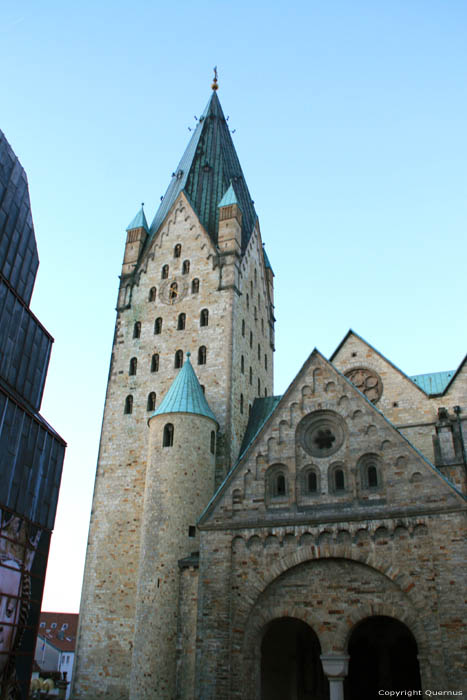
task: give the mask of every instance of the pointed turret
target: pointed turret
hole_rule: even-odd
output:
[[[195,523],[212,496],[214,484],[217,421],[206,400],[187,353],[187,358],[159,407],[149,419],[149,445],[146,474],[144,506],[142,515],[138,585],[130,691],[130,700],[145,698],[171,700],[176,697],[175,678],[179,576],[179,561],[198,549],[200,541]],[[189,644],[191,651],[190,668],[194,668],[195,632],[193,627]]]
[[[241,255],[242,235],[242,223],[243,217],[233,183],[231,182],[218,205],[219,213],[218,246],[221,258],[221,274],[220,289],[232,287],[238,291],[239,289],[239,264]]]
[[[233,182],[237,203],[242,210],[241,239],[241,250],[244,251],[253,230],[257,217],[231,136],[228,125],[215,90],[214,90],[175,172],[150,228],[151,237],[157,232],[180,192],[184,191],[207,232],[216,244],[218,239],[219,203]]]
[[[140,209],[126,229],[127,235],[124,257],[122,268],[122,276],[131,274],[136,266],[139,256],[148,236],[148,226],[144,211],[144,202]]]
[[[187,351],[185,362],[157,410],[153,414],[151,418],[158,415],[173,413],[187,413],[209,417],[217,423],[214,413],[211,410],[205,397],[202,388],[194,371],[189,358],[191,353]]]

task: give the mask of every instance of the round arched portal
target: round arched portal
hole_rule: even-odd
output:
[[[273,620],[267,624],[264,630],[261,646],[261,700],[329,700],[329,684],[323,672],[320,658],[321,650],[320,644],[317,636],[309,626],[301,620],[287,617]]]
[[[348,677],[345,684],[345,700],[373,700],[378,697],[378,690],[421,690],[420,674],[417,653],[417,642],[407,626],[394,618],[383,616],[373,616],[365,619],[355,627],[349,639],[348,650],[350,657]]]

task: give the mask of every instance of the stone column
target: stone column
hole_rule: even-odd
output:
[[[346,654],[324,654],[320,656],[324,672],[329,680],[330,692],[330,700],[344,700],[344,680],[348,673],[348,665],[350,657]]]

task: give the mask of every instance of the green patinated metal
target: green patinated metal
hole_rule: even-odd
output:
[[[207,106],[199,120],[192,136],[159,207],[150,228],[151,238],[156,234],[179,194],[183,191],[196,212],[202,224],[215,244],[217,244],[218,228],[218,206],[227,190],[232,187],[235,199],[242,211],[242,251],[245,250],[257,219],[256,213],[248,189],[217,94],[213,92]]]
[[[239,205],[232,185],[231,183],[228,189],[222,198],[218,206],[219,208],[236,204]]]
[[[444,392],[455,373],[454,369],[453,371],[445,371],[433,373],[423,374],[412,376],[410,378],[414,383],[428,395],[435,395],[444,393]]]
[[[237,461],[239,461],[277,406],[283,395],[280,395],[267,397],[257,398],[256,397],[253,403],[251,413],[240,451],[239,456]]]
[[[149,233],[149,228],[147,222],[144,211],[143,205],[134,218],[130,223],[126,229],[127,232],[133,229],[140,228],[144,228]]]
[[[187,413],[205,416],[210,418],[219,423],[211,410],[207,402],[200,384],[190,362],[190,354],[188,351],[186,355],[186,360],[157,410],[150,416],[173,413]]]

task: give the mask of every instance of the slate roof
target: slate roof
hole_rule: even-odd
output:
[[[160,405],[152,415],[153,416],[172,413],[190,413],[209,417],[218,423],[217,419],[208,404],[200,384],[190,362],[190,353],[187,351],[185,363],[178,373],[172,384]]]
[[[235,196],[243,214],[242,225],[242,251],[245,250],[257,219],[256,213],[248,189],[217,94],[213,91],[207,106],[199,120],[194,132],[175,172],[153,220],[150,229],[151,238],[156,234],[179,194],[183,191],[187,196],[202,224],[215,244],[217,244],[218,220],[218,206],[231,183]]]
[[[148,233],[149,229],[145,215],[143,205],[141,208],[133,219],[128,226],[126,230],[127,231],[138,228],[144,228]]]

